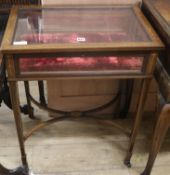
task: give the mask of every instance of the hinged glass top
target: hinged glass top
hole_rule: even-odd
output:
[[[133,8],[129,7],[88,7],[70,7],[56,8],[34,9],[20,9],[19,11],[17,23],[13,41],[13,45],[41,44],[48,43],[100,43],[123,42],[146,42],[151,40],[145,30],[138,20],[133,10]]]

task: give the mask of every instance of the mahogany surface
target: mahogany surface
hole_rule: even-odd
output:
[[[155,29],[166,45],[166,49],[162,55],[160,55],[160,58],[167,72],[170,74],[170,1],[168,0],[143,0],[143,2],[142,7],[143,11],[154,27]]]

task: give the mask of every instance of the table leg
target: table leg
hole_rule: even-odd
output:
[[[151,171],[157,155],[159,151],[166,134],[168,129],[170,126],[170,104],[166,104],[163,108],[161,112],[157,121],[153,136],[152,143],[149,155],[148,161],[146,167],[144,171],[141,175],[150,175]]]
[[[126,166],[131,167],[130,158],[131,160],[132,155],[135,142],[136,138],[138,132],[142,117],[142,114],[144,106],[145,100],[146,102],[147,93],[149,86],[151,80],[149,79],[143,79],[141,84],[141,89],[138,102],[137,108],[136,115],[133,128],[130,136],[130,142],[126,157],[124,161],[125,165],[128,165]]]
[[[127,80],[121,80],[119,81],[123,81],[119,83],[120,93],[121,93],[119,99],[118,103],[117,104],[117,108],[115,109],[118,109],[117,116],[119,118],[126,118],[129,112],[130,104],[131,104],[131,100],[133,92],[133,88],[134,80],[129,79]]]
[[[29,96],[30,92],[29,83],[28,81],[24,81],[25,90],[27,103],[28,111],[29,118],[34,119],[35,119],[33,112],[33,107],[31,106],[31,102]]]
[[[44,89],[44,85],[43,81],[38,81],[39,93],[40,97],[40,101],[41,105],[47,106],[46,105],[46,103]]]
[[[123,99],[124,93],[125,86],[124,88],[125,84],[125,81],[127,80],[119,80],[119,84],[118,87],[119,91],[118,89],[119,97],[116,104],[116,109],[115,107],[116,111],[114,112],[116,112],[113,116],[113,118],[121,118],[120,115],[122,108],[122,100],[124,103],[124,97]]]
[[[13,111],[16,125],[17,133],[19,141],[19,143],[21,154],[22,162],[24,167],[28,169],[28,165],[25,151],[25,148],[23,136],[23,126],[21,116],[20,110],[20,106],[18,90],[17,82],[15,81],[9,81],[10,94],[11,98],[12,106]]]

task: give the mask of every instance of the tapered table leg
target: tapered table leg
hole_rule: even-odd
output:
[[[35,119],[33,112],[33,107],[31,106],[31,102],[29,97],[30,91],[29,82],[28,81],[24,81],[25,90],[27,103],[28,108],[28,112],[29,118],[34,119]]]
[[[168,129],[170,126],[170,104],[166,104],[162,109],[162,110],[157,121],[153,136],[152,143],[149,155],[148,161],[146,167],[144,171],[141,175],[150,175],[151,171],[155,161],[157,155],[159,151],[166,134]]]
[[[41,105],[47,106],[46,105],[46,103],[44,89],[44,85],[43,81],[38,81],[38,86],[39,90],[40,100]]]
[[[151,80],[149,79],[144,79],[143,81],[142,79],[142,84],[140,93],[137,107],[136,115],[134,123],[134,126],[132,130],[130,138],[130,142],[126,157],[124,161],[125,165],[128,165],[126,166],[131,167],[130,159],[131,159],[132,154],[136,138],[139,128],[141,122],[143,107],[144,109],[144,104],[147,96],[147,92],[149,87],[149,84]]]
[[[24,169],[28,169],[28,165],[25,151],[25,148],[23,136],[23,127],[20,111],[20,107],[19,98],[17,82],[15,81],[9,81],[10,94],[11,98],[12,106],[13,111],[16,125],[17,133],[19,141],[19,144],[21,153],[21,157]]]
[[[134,80],[129,79],[127,80],[119,80],[121,81],[119,87],[120,85],[119,89],[121,89],[120,92],[119,102],[117,104],[117,108],[116,108],[117,110],[118,108],[117,117],[122,118],[126,118],[128,114],[130,105],[131,104],[131,100],[133,91],[133,88]]]

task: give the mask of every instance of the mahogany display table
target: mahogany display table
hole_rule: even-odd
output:
[[[166,134],[170,126],[170,73],[170,1],[168,0],[144,0],[142,8],[144,12],[152,24],[155,28],[162,39],[165,42],[166,46],[166,50],[162,53],[159,56],[161,62],[158,62],[156,67],[155,74],[155,79],[157,80],[159,87],[160,92],[163,98],[164,104],[160,113],[158,117],[153,136],[152,141],[152,143],[148,160],[146,167],[142,175],[150,175],[154,162],[158,153],[160,149]]]
[[[141,86],[134,124],[130,136],[130,142],[125,160],[125,164],[130,166],[130,161],[132,154],[135,141],[142,117],[142,113],[147,94],[148,87],[153,74],[159,51],[165,47],[142,13],[138,6],[133,6],[106,5],[100,6],[94,5],[88,6],[80,6],[76,6],[38,7],[27,8],[21,7],[16,7],[12,8],[2,46],[2,51],[6,58],[8,74],[13,110],[15,118],[20,147],[23,166],[28,168],[28,165],[25,150],[24,141],[36,131],[52,123],[67,119],[85,117],[99,120],[103,122],[115,125],[112,121],[109,122],[104,119],[98,118],[91,114],[110,105],[114,101],[111,101],[97,108],[84,111],[64,111],[51,109],[35,100],[31,94],[29,88],[29,81],[63,79],[84,79],[88,78],[99,79],[141,79]],[[32,102],[42,109],[51,112],[60,114],[60,116],[42,122],[24,134],[19,105],[19,94],[17,85],[18,81],[25,81],[27,100],[30,107]],[[45,21],[44,17],[50,19]],[[119,125],[117,128],[122,129]]]

